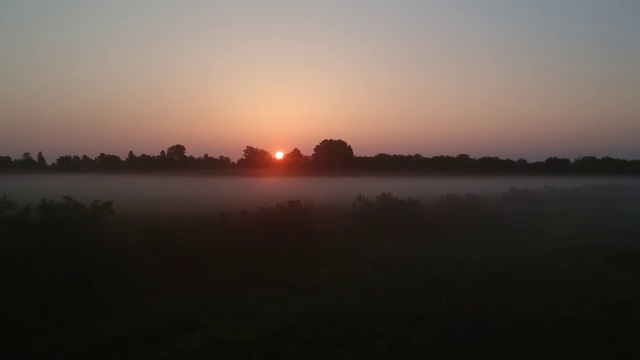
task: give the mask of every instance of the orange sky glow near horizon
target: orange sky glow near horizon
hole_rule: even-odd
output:
[[[636,100],[640,89],[640,5],[624,2],[611,6],[589,0],[580,3],[476,1],[326,1],[313,3],[279,0],[267,5],[259,1],[159,3],[155,1],[91,3],[67,0],[54,5],[27,1],[6,1],[0,8],[0,155],[20,156],[24,151],[42,151],[50,162],[62,154],[95,156],[101,152],[125,156],[127,152],[156,154],[177,142],[186,146],[189,155],[223,155],[237,161],[246,145],[265,149],[273,153],[298,148],[308,156],[322,139],[343,139],[352,146],[356,155],[399,154],[495,156],[536,160],[552,156],[574,157],[587,155],[640,158],[640,102]]]

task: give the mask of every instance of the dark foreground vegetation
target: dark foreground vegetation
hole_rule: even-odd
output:
[[[530,162],[525,159],[514,160],[488,156],[473,158],[466,154],[451,156],[394,155],[381,153],[374,156],[355,156],[352,147],[343,140],[325,139],[315,146],[312,156],[303,155],[297,147],[285,155],[280,161],[266,150],[250,146],[244,149],[242,158],[235,162],[224,156],[213,157],[205,154],[201,158],[186,154],[186,146],[179,144],[174,145],[156,155],[141,154],[137,155],[130,150],[125,160],[116,155],[102,153],[94,158],[87,156],[67,155],[59,157],[50,165],[40,151],[35,158],[27,151],[19,160],[6,156],[0,156],[0,172],[40,173],[44,172],[65,173],[187,173],[252,174],[260,173],[273,174],[324,174],[329,173],[404,174],[472,174],[573,175],[640,175],[640,160],[615,159],[610,157],[585,156],[574,159],[551,157],[543,161]]]
[[[186,218],[143,219],[117,217],[108,201],[83,204],[68,197],[20,208],[5,197],[0,202],[0,225],[2,277],[2,358],[67,359],[252,359],[273,358],[298,359],[493,358],[577,358],[583,355],[606,358],[633,358],[640,353],[637,337],[640,332],[640,188],[619,186],[594,186],[571,189],[514,189],[500,196],[447,195],[427,204],[383,194],[373,198],[357,197],[351,209],[321,209],[297,200],[251,211]]]

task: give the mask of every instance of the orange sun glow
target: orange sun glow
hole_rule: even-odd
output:
[[[281,151],[277,151],[275,154],[275,158],[279,160],[282,159],[283,159],[284,155],[285,154]]]

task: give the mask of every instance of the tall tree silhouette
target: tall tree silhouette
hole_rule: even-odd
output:
[[[138,157],[132,152],[134,151],[129,151],[126,160],[125,159],[126,166],[128,170],[138,170]]]
[[[39,151],[37,155],[37,164],[39,168],[44,169],[47,167],[47,162],[43,155],[41,151]]]

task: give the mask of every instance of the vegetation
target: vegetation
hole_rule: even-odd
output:
[[[0,172],[69,172],[74,173],[85,172],[89,173],[98,172],[206,172],[223,173],[235,169],[241,174],[248,170],[255,169],[273,174],[281,173],[304,174],[345,173],[353,174],[364,173],[395,174],[511,174],[584,175],[604,174],[621,175],[640,175],[640,160],[629,160],[590,156],[573,159],[551,157],[544,161],[530,162],[525,159],[514,160],[495,157],[472,158],[468,155],[425,157],[421,155],[401,155],[379,154],[372,156],[355,156],[352,147],[343,140],[325,139],[315,146],[312,156],[306,156],[297,148],[286,154],[283,160],[276,160],[272,154],[263,149],[247,146],[243,152],[243,157],[236,162],[225,156],[212,157],[207,154],[201,157],[187,155],[185,146],[180,144],[173,145],[158,155],[136,155],[130,150],[125,160],[116,155],[102,153],[96,157],[67,155],[59,157],[49,166],[42,153],[38,153],[36,161],[28,151],[19,160],[6,156],[0,156]]]
[[[363,358],[558,357],[603,356],[609,358],[634,357],[639,323],[640,288],[636,287],[640,271],[639,234],[640,188],[624,186],[593,186],[570,189],[515,189],[498,196],[447,195],[426,204],[385,193],[373,198],[357,196],[351,208],[319,208],[298,200],[249,211],[157,219],[128,218],[115,215],[111,202],[80,203],[70,198],[21,207],[4,197],[0,198],[0,261],[2,265],[4,342],[1,358],[181,359],[270,358]]]

